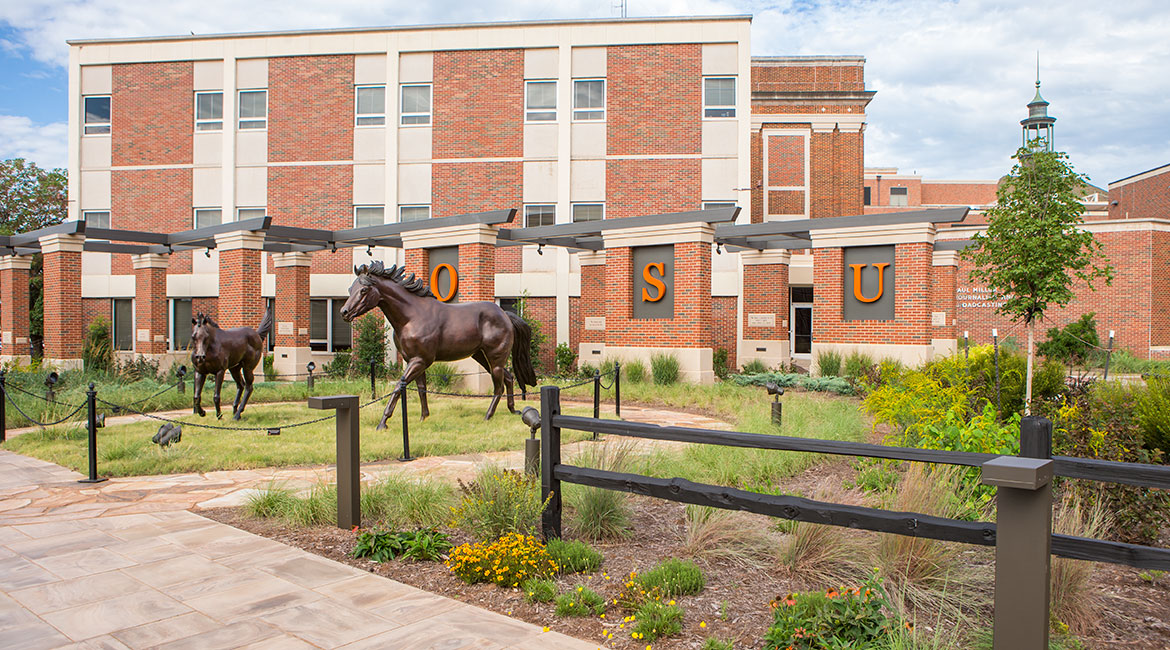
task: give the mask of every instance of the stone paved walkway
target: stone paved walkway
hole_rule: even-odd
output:
[[[0,450],[0,647],[6,650],[66,648],[187,648],[205,650],[220,648],[394,648],[558,650],[592,649],[598,646],[383,578],[199,516],[197,509],[242,503],[248,494],[274,482],[302,489],[332,478],[332,468],[270,469],[114,479],[94,485],[77,483],[82,475],[53,464]],[[518,451],[422,459],[409,463],[379,463],[362,466],[364,480],[394,472],[468,479],[485,460],[519,468],[524,460]],[[726,424],[700,416],[629,407],[624,410],[625,419],[724,429]]]

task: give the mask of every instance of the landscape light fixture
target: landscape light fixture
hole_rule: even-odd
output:
[[[210,258],[211,256],[211,249],[209,246],[205,251],[205,257]]]
[[[543,242],[538,244],[537,254],[542,256],[543,254],[543,250],[544,246]]]
[[[773,402],[771,408],[772,423],[779,427],[782,422],[782,403],[779,402],[779,396],[784,395],[784,389],[775,382],[767,382],[764,386],[768,394],[773,396]]]
[[[46,400],[51,402],[55,400],[55,393],[54,388],[60,379],[58,373],[54,371],[49,373],[46,377],[44,383],[46,387]]]
[[[536,437],[536,431],[541,425],[541,415],[539,411],[531,406],[527,406],[520,413],[521,420],[530,428],[530,438],[525,440],[525,472],[530,475],[535,475],[539,472],[540,452],[540,442]]]
[[[716,254],[722,254],[722,245],[721,241],[716,243],[716,248],[715,250]]]
[[[313,371],[315,370],[316,366],[313,361],[309,361],[306,366],[308,372],[307,381],[307,388],[311,390],[314,388],[314,380]]]

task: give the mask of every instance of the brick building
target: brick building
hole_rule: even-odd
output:
[[[658,19],[585,20],[71,41],[69,163],[71,228],[8,240],[0,260],[0,322],[6,350],[19,355],[29,327],[16,306],[32,249],[46,255],[46,359],[63,366],[77,365],[84,323],[100,315],[111,320],[118,353],[169,359],[184,356],[192,313],[207,312],[225,326],[256,325],[268,303],[275,307],[277,325],[271,343],[278,371],[293,372],[351,346],[351,332],[338,313],[353,280],[352,267],[374,259],[400,264],[446,288],[455,300],[496,300],[508,308],[523,296],[549,340],[540,362],[551,370],[554,344],[567,343],[584,360],[647,358],[653,351],[672,351],[690,380],[710,381],[714,349],[726,349],[733,363],[811,361],[819,349],[858,349],[917,362],[954,349],[961,330],[985,328],[995,322],[968,308],[955,245],[967,238],[994,195],[994,182],[935,182],[863,166],[864,110],[875,94],[864,87],[864,58],[851,56],[751,57],[749,16]],[[1131,319],[1122,344],[1145,356],[1170,343],[1170,324],[1154,326],[1151,314],[1165,311],[1151,291],[1152,266],[1164,261],[1161,218],[1155,214],[1102,234],[1135,271],[1126,277],[1117,317]],[[297,243],[298,228],[321,245]]]

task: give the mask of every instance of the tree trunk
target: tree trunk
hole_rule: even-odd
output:
[[[1028,339],[1027,352],[1026,386],[1024,410],[1024,415],[1030,415],[1030,406],[1032,399],[1032,387],[1034,356],[1034,320],[1027,324]]]

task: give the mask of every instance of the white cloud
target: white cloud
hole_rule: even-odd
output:
[[[37,124],[27,117],[22,116],[0,115],[0,159],[25,158],[44,168],[66,168],[68,147],[66,138],[67,124],[63,122],[44,124]]]

